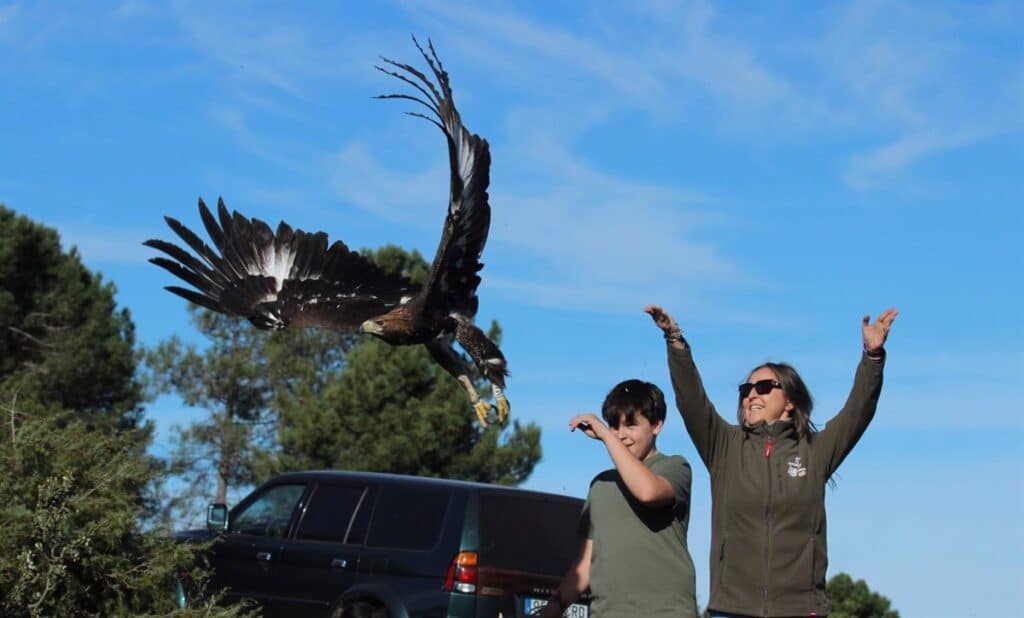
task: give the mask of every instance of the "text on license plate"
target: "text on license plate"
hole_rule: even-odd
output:
[[[589,609],[586,605],[574,603],[568,606],[562,616],[569,618],[589,618]],[[539,614],[540,610],[547,605],[548,599],[525,598],[525,613],[528,615]]]

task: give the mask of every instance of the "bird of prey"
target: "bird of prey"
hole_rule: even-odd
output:
[[[381,57],[386,67],[374,67],[414,88],[419,94],[391,94],[378,97],[410,100],[427,108],[431,114],[405,112],[426,119],[439,127],[446,137],[450,166],[450,196],[442,236],[426,282],[419,287],[400,274],[387,273],[337,239],[329,248],[325,232],[308,233],[280,221],[275,233],[265,222],[229,211],[219,199],[216,218],[199,198],[199,213],[213,246],[209,246],[191,230],[170,216],[164,220],[194,254],[168,241],[152,239],[143,243],[168,255],[149,259],[195,288],[170,286],[165,289],[207,309],[246,318],[258,328],[319,327],[370,334],[394,345],[424,344],[435,361],[462,384],[482,425],[487,427],[491,404],[479,396],[472,380],[482,377],[491,385],[498,421],[505,424],[510,406],[505,394],[506,361],[500,349],[472,322],[478,308],[477,288],[480,282],[481,256],[488,235],[490,219],[488,195],[490,157],[488,142],[465,128],[453,101],[449,78],[429,40],[429,56],[414,37],[414,43],[429,66],[437,84],[414,67]],[[471,358],[476,369],[452,346],[456,340]]]

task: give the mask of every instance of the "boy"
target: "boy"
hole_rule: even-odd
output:
[[[657,386],[640,380],[627,380],[614,387],[608,394],[602,407],[603,424],[594,414],[576,415],[569,423],[570,432],[578,428],[587,436],[604,442],[615,468],[602,472],[593,480],[580,518],[579,533],[584,539],[579,558],[565,576],[541,614],[545,618],[556,618],[589,587],[592,595],[590,615],[595,618],[630,617],[677,617],[696,618],[695,573],[687,545],[691,475],[689,464],[680,456],[667,456],[657,451],[656,440],[664,425],[666,407],[663,393]]]

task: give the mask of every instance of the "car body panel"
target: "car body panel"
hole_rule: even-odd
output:
[[[245,597],[259,600],[268,616],[328,616],[348,603],[362,601],[385,607],[392,617],[415,617],[522,616],[526,596],[547,598],[571,563],[579,543],[574,526],[583,502],[575,498],[479,483],[388,474],[328,470],[283,474],[260,486],[229,512],[228,532],[188,531],[176,535],[181,541],[202,542],[216,537],[211,550],[215,573],[210,581],[213,589],[229,588],[229,598]],[[492,555],[501,568],[480,564],[481,586],[476,595],[444,590],[445,575],[458,552],[478,552],[482,559]],[[266,497],[286,493],[282,486],[304,487],[286,521],[264,521],[257,501],[275,502]],[[253,527],[235,525],[240,515]],[[559,555],[549,555],[555,545]],[[272,508],[263,510],[281,515]]]

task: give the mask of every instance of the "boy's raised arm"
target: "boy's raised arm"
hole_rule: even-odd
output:
[[[649,506],[659,506],[669,504],[675,501],[675,490],[665,478],[653,472],[625,446],[617,434],[594,414],[582,414],[574,417],[570,422],[570,430],[579,428],[589,437],[602,441],[629,492],[640,502]]]

